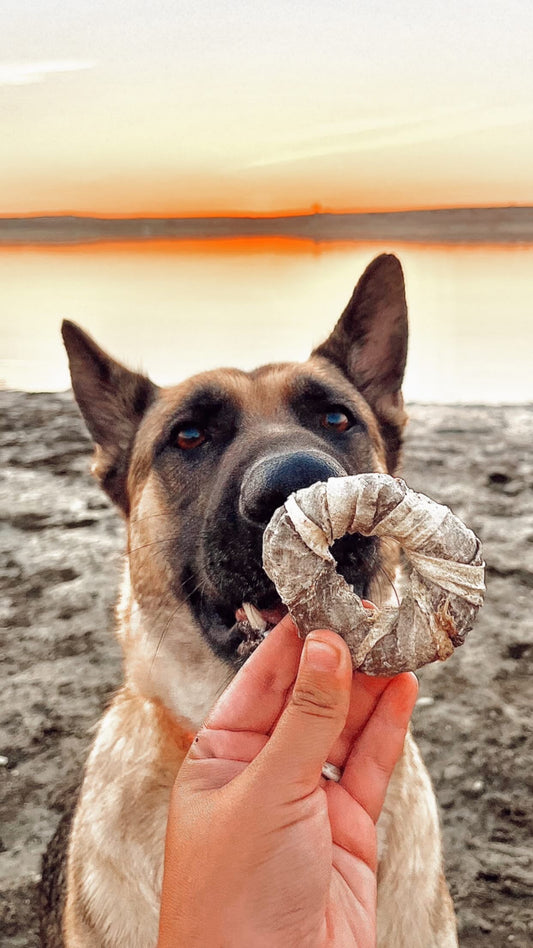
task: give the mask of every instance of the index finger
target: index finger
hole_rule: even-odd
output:
[[[269,633],[264,640],[248,659],[212,709],[205,723],[206,728],[239,731],[252,731],[264,734],[269,733],[283,709],[288,691],[294,682],[297,674],[303,643],[299,638],[293,620],[287,615]]]

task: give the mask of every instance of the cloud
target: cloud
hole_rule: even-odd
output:
[[[533,123],[533,106],[528,102],[493,106],[482,108],[472,105],[457,109],[437,110],[430,113],[417,115],[414,110],[411,116],[387,116],[368,124],[351,123],[323,124],[316,127],[315,134],[296,137],[292,141],[278,142],[278,148],[274,145],[270,152],[264,149],[262,155],[250,161],[239,170],[244,171],[336,155],[353,154],[370,150],[392,148],[399,146],[447,139],[476,132]]]
[[[5,63],[0,63],[0,85],[25,85],[43,82],[52,74],[75,72],[94,68],[96,64],[94,61],[69,60]]]

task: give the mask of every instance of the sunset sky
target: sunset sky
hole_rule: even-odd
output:
[[[243,0],[68,0],[3,0],[0,93],[3,132],[0,153],[0,214],[56,213],[177,215],[305,210],[319,204],[326,209],[366,210],[490,204],[533,204],[533,5],[530,0],[425,2],[279,0],[261,4]]]

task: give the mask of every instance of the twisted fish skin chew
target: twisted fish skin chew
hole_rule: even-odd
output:
[[[465,639],[483,602],[484,570],[480,541],[449,509],[408,488],[403,480],[384,474],[363,474],[332,479],[295,492],[275,513],[265,531],[263,542],[263,565],[303,636],[313,629],[330,628],[338,632],[348,643],[354,667],[370,675],[391,676],[404,671],[414,670],[436,660],[445,660]],[[392,538],[399,542],[411,564],[410,586],[400,605],[369,611],[339,573],[329,547],[347,533]]]

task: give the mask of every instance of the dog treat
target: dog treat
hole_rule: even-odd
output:
[[[370,675],[391,676],[404,671],[413,670],[436,660],[445,660],[465,639],[483,602],[484,570],[480,541],[449,509],[410,489],[403,480],[384,474],[363,474],[332,479],[295,492],[275,513],[265,531],[263,542],[264,569],[275,585],[303,637],[314,628],[332,628],[348,643],[354,667]],[[410,585],[400,605],[368,610],[336,569],[336,563],[329,549],[333,542],[348,533],[391,538],[400,543],[411,566]]]

